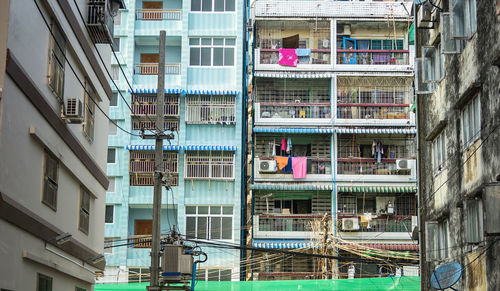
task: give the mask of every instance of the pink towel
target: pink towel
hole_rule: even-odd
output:
[[[287,142],[285,138],[282,138],[281,145],[281,150],[284,151],[286,150],[287,146]]]
[[[292,157],[292,164],[293,176],[295,179],[298,178],[306,178],[307,174],[307,158],[305,157]]]
[[[296,49],[285,49],[281,48],[283,49],[279,49],[279,65],[296,67],[298,62],[298,58],[296,54]]]

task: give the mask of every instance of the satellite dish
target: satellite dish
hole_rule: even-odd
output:
[[[463,268],[459,263],[455,262],[451,262],[440,266],[432,275],[430,280],[431,286],[435,289],[439,290],[443,290],[449,288],[456,291],[452,286],[457,283],[460,278],[462,274]]]

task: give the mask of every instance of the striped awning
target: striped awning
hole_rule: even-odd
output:
[[[127,145],[126,148],[128,150],[155,150],[155,145]],[[163,150],[179,150],[180,147],[176,145],[163,145]]]
[[[335,128],[335,132],[341,134],[416,134],[416,129],[414,128]]]
[[[182,146],[183,150],[193,151],[197,150],[206,151],[211,151],[209,150],[216,151],[236,151],[237,147],[235,146],[212,145],[188,145],[186,146]]]
[[[252,247],[256,248],[273,249],[292,249],[305,248],[309,248],[313,247],[311,242],[310,241],[302,240],[253,240],[252,243]]]
[[[299,79],[318,78],[331,78],[332,74],[331,73],[323,72],[310,72],[306,73],[298,72],[255,72],[254,75],[256,77],[278,78],[295,78]]]
[[[358,245],[362,246],[377,249],[385,250],[402,251],[412,251],[419,250],[419,245],[417,244],[405,243],[407,244],[399,243],[362,243]],[[351,245],[348,243],[340,243],[343,245]]]
[[[157,92],[157,88],[143,88],[139,89],[134,89],[132,92],[129,88],[129,93],[133,93],[140,94],[138,93],[147,94],[156,94]],[[183,92],[183,90],[179,89],[164,89],[164,93],[167,94],[179,94]]]
[[[337,192],[349,192],[354,193],[358,192],[383,193],[416,193],[418,188],[415,186],[337,186]]]
[[[189,95],[236,95],[240,92],[239,91],[233,90],[208,90],[194,89],[191,89],[187,90],[183,90],[183,93]]]
[[[253,190],[272,190],[295,191],[318,190],[322,190],[329,191],[333,190],[333,186],[330,184],[251,184],[250,187]]]
[[[259,133],[287,133],[304,134],[313,133],[324,134],[328,134],[333,133],[333,129],[331,128],[254,128],[253,131]]]

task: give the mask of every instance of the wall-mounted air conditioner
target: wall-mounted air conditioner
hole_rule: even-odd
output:
[[[80,99],[76,98],[66,98],[64,104],[64,119],[72,123],[79,123],[83,122],[83,105]]]
[[[348,24],[344,25],[340,25],[336,26],[338,27],[337,35],[351,35],[351,26]]]
[[[277,171],[276,162],[275,160],[260,160],[259,163],[259,172],[268,173],[276,172]]]
[[[353,217],[355,218],[342,218],[342,230],[349,230],[347,231],[354,230],[359,230],[359,221],[357,217]]]

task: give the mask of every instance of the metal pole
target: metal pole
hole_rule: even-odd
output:
[[[166,34],[164,30],[160,31],[159,50],[158,77],[157,99],[156,112],[157,116],[156,123],[157,134],[155,144],[155,162],[154,185],[153,210],[153,219],[151,261],[151,265],[150,290],[161,290],[156,288],[159,284],[159,253],[160,249],[161,209],[161,200],[162,188],[161,181],[163,169],[163,139],[162,137],[164,129],[164,104],[165,70],[165,46]]]

